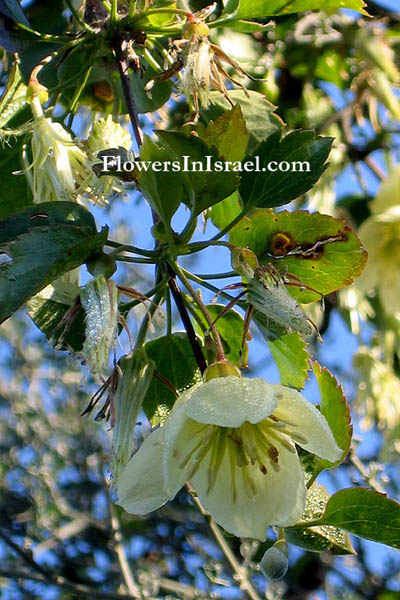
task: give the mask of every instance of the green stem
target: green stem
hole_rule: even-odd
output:
[[[105,9],[108,13],[111,13],[111,7],[110,3],[106,0],[100,0],[101,3]]]
[[[172,316],[172,311],[171,294],[169,289],[167,289],[166,292],[166,303],[167,325],[167,336],[171,336],[172,334],[173,323]]]
[[[60,36],[42,33],[32,29],[29,27],[21,23],[14,23],[13,26],[17,28],[25,31],[38,38],[40,38],[36,41],[40,41],[46,43],[52,42],[53,43],[65,44],[71,42],[71,37],[65,36]]]
[[[202,279],[207,279],[211,280],[218,279],[223,279],[235,277],[239,277],[238,272],[237,274],[234,270],[229,272],[213,274],[194,274],[197,278]]]
[[[249,209],[243,209],[241,213],[231,221],[228,225],[212,238],[211,238],[210,242],[214,242],[218,240],[228,233],[240,220],[245,217]]]
[[[215,21],[206,23],[208,24],[206,25],[211,29],[222,26],[229,25],[229,23],[235,20],[235,16],[227,16],[227,17],[215,20]]]
[[[172,27],[157,27],[149,26],[145,25],[147,26],[143,26],[143,31],[148,34],[158,34],[167,36],[168,35],[172,36],[181,34],[182,31],[182,27],[170,26]]]
[[[86,72],[84,77],[75,92],[68,112],[73,113],[74,113],[76,106],[83,91],[86,85],[93,67],[93,64],[90,64],[90,65]]]
[[[115,260],[120,262],[124,262],[138,264],[156,264],[157,261],[154,260],[149,258],[144,258],[124,257],[115,257]]]
[[[109,240],[104,244],[110,247],[117,248],[120,252],[124,251],[148,257],[155,257],[156,255],[155,251],[146,250],[130,245],[124,245],[114,241]]]
[[[141,13],[140,12],[140,17],[137,19],[140,20],[143,18],[147,18],[148,16],[162,14],[171,14],[178,15],[186,17],[188,16],[188,11],[183,9],[165,8],[154,8]]]
[[[130,0],[129,5],[129,17],[134,17],[136,8],[136,0]]]
[[[167,276],[164,279],[157,284],[151,289],[143,294],[146,298],[150,298],[156,294],[157,296],[161,294],[164,290],[168,280]],[[121,313],[125,314],[138,305],[143,301],[140,299],[136,299],[126,303],[121,303],[119,307]]]
[[[118,0],[111,0],[111,7],[110,20],[111,28],[113,28],[117,22],[118,20]]]
[[[172,266],[174,270],[177,274],[187,289],[189,293],[202,312],[211,330],[213,336],[217,351],[217,360],[220,361],[226,360],[221,338],[213,319],[207,307],[202,300],[201,296],[195,291],[190,282],[176,262]]]
[[[151,304],[148,311],[143,319],[138,332],[135,344],[135,350],[140,348],[144,345],[151,320],[159,305],[164,294],[162,293],[158,293]]]
[[[206,248],[210,246],[216,246],[225,247],[229,249],[231,249],[232,245],[228,242],[223,241],[219,241],[207,240],[209,241],[201,242],[195,242],[187,246],[187,254],[192,254],[201,251]]]
[[[65,0],[65,3],[70,11],[77,22],[84,30],[92,32],[90,28],[75,9],[71,1],[69,0]]]
[[[228,300],[228,301],[232,301],[234,298],[230,295],[216,287],[206,281],[202,280],[199,276],[191,273],[182,267],[180,268],[184,273],[188,279],[194,281],[203,287]],[[241,302],[238,302],[239,307],[241,304]]]

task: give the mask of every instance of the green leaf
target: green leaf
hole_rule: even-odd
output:
[[[236,104],[234,108],[225,112],[214,122],[210,121],[202,138],[205,143],[209,146],[215,146],[220,156],[227,161],[240,161],[245,157],[249,139],[249,133],[239,104]]]
[[[268,101],[264,94],[248,89],[247,94],[242,90],[229,90],[229,97],[235,104],[239,104],[247,129],[250,134],[253,148],[257,143],[263,141],[274,132],[283,127],[283,121],[273,111],[277,108],[272,103]],[[202,113],[207,119],[214,119],[223,113],[221,112],[231,108],[230,103],[218,92],[215,91],[210,94],[213,104],[208,110]]]
[[[145,86],[150,79],[158,73],[149,65],[148,65],[145,59],[141,59],[142,66],[144,66],[144,74],[139,71],[130,73],[131,85],[137,110],[141,114],[149,112],[153,112],[165,104],[170,97],[173,85],[170,81],[159,82],[152,88],[150,97],[148,92],[145,91]],[[126,107],[123,112],[127,112]]]
[[[20,3],[16,0],[0,0],[0,13],[5,16],[17,23],[20,23],[28,27],[30,27],[29,23],[21,7]]]
[[[22,137],[11,139],[5,146],[0,145],[0,173],[1,187],[0,210],[0,219],[2,220],[32,204],[32,194],[24,173],[14,174],[22,165],[20,159],[22,146],[24,141]]]
[[[218,172],[213,168],[214,162],[222,160],[215,150],[210,148],[199,138],[182,133],[170,131],[158,131],[157,134],[166,149],[173,154],[172,158],[180,162],[187,192],[189,197],[189,205],[194,216],[198,214],[232,194],[239,184],[239,178],[236,173],[229,171]],[[195,171],[190,168],[190,164],[193,160],[200,163]]]
[[[79,310],[65,334],[63,327],[58,327],[66,313],[72,305],[52,299],[52,286],[48,286],[41,292],[34,296],[28,301],[29,315],[35,324],[45,335],[48,340],[53,342],[54,346],[61,350],[71,349],[75,352],[81,352],[85,339],[85,312],[81,307]]]
[[[400,505],[385,495],[365,488],[347,488],[336,493],[329,499],[323,516],[317,520],[312,522],[312,526],[330,525],[341,528],[353,534],[400,549]]]
[[[23,82],[19,68],[18,63],[14,62],[11,68],[0,102],[0,128],[2,128],[27,105],[26,98],[26,93],[27,89]]]
[[[210,217],[214,225],[221,230],[235,219],[238,215],[242,213],[242,205],[240,197],[236,190],[232,195],[213,206],[210,212]]]
[[[281,385],[290,386],[299,389],[303,388],[308,377],[309,363],[308,365],[309,355],[306,349],[306,344],[298,333],[294,332],[282,336],[274,340],[270,340],[267,342],[280,374]]]
[[[148,357],[154,361],[156,371],[161,375],[180,392],[202,379],[189,342],[186,333],[178,332],[171,335],[158,338],[147,343],[145,347]],[[154,376],[146,395],[143,405],[143,409],[153,426],[163,421],[173,406],[176,399],[175,394],[163,383]]]
[[[240,353],[244,328],[244,319],[238,312],[231,310],[217,320],[216,327],[221,337],[226,357],[232,364],[240,366],[242,361],[241,353]],[[208,304],[207,308],[214,321],[224,309],[226,305],[220,304]],[[202,313],[198,310],[197,314],[199,319],[203,324],[206,329],[210,328]],[[201,335],[203,330],[196,323],[196,331]],[[246,357],[246,347],[243,352]]]
[[[274,133],[261,143],[247,159],[255,165],[258,160],[261,171],[255,172],[244,171],[241,178],[240,193],[245,207],[261,207],[266,208],[279,206],[288,203],[308,191],[318,180],[327,167],[326,163],[333,140],[332,138],[316,136],[312,131],[294,131],[281,139],[281,132]],[[278,164],[285,164],[285,170],[289,164],[289,171],[278,170]],[[269,170],[268,165],[274,170]]]
[[[5,220],[0,221],[0,245],[11,241],[19,235],[27,233],[34,228],[46,226],[54,226],[60,224],[69,224],[87,231],[88,235],[92,233],[96,233],[96,226],[95,221],[91,213],[86,209],[80,205],[73,202],[61,201],[56,202],[45,202],[33,205],[25,210],[11,216]]]
[[[157,172],[150,168],[146,171],[138,172],[137,177],[139,187],[152,207],[167,226],[185,196],[185,192],[183,184],[183,178],[181,172],[163,171]],[[148,136],[144,136],[143,144],[141,149],[140,158],[141,161],[158,161],[163,162],[171,159],[170,153],[151,140]]]
[[[319,527],[299,528],[285,528],[286,541],[310,552],[329,552],[335,555],[355,554],[349,535],[344,532],[340,529],[330,526],[323,526]],[[314,483],[308,491],[306,507],[303,517],[304,521],[318,519],[324,512],[327,503],[330,497],[324,486]]]
[[[107,238],[108,229],[104,228],[100,233],[97,232],[93,218],[88,211],[81,206],[66,202],[46,203],[31,208],[0,223],[0,241],[3,245],[3,252],[10,257],[11,261],[0,267],[0,323],[7,319],[26,301],[58,277],[84,263],[92,254],[101,250]],[[58,218],[63,209],[66,216],[64,222]]]
[[[298,278],[298,285],[287,286],[293,296],[302,303],[314,301],[320,298],[318,294],[328,294],[351,284],[362,271],[366,263],[367,255],[359,239],[347,223],[329,216],[305,211],[282,211],[277,213],[268,209],[255,211],[250,217],[243,218],[231,232],[229,240],[235,246],[248,247],[255,253],[262,264],[271,263],[275,268]],[[306,286],[313,289],[302,289],[301,285]]]
[[[230,14],[237,19],[244,19],[261,18],[271,16],[281,15],[312,10],[320,11],[322,10],[326,11],[347,8],[352,9],[366,15],[368,14],[363,8],[367,5],[361,0],[229,0],[222,15]]]
[[[324,459],[320,459],[317,466],[318,473],[325,469],[329,469],[338,465],[343,461],[349,451],[352,435],[352,427],[350,423],[350,410],[342,389],[337,380],[328,369],[321,367],[320,363],[314,361],[312,368],[318,384],[320,393],[320,408],[322,415],[326,418],[337,444],[343,451],[342,457],[337,461],[332,463]]]

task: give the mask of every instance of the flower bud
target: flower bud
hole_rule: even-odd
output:
[[[118,385],[113,401],[114,426],[113,431],[113,443],[111,468],[114,479],[114,485],[118,485],[119,474],[130,458],[134,449],[134,431],[140,409],[152,379],[155,365],[148,357],[144,349],[139,349],[120,359],[118,364],[122,374],[119,380]]]
[[[227,360],[221,360],[223,361],[218,361],[208,366],[203,375],[204,382],[210,381],[212,379],[223,377],[232,376],[241,377],[240,369],[232,364]]]
[[[265,553],[260,563],[261,571],[268,580],[278,580],[284,577],[288,568],[288,544],[283,540],[277,540]]]
[[[357,36],[355,45],[361,57],[373,66],[386,74],[393,83],[399,82],[400,78],[400,74],[395,63],[395,53],[386,40],[380,35],[376,35],[368,28],[364,27],[359,29]]]
[[[210,31],[207,25],[203,22],[198,19],[193,15],[189,13],[186,23],[183,28],[183,37],[186,39],[190,39],[194,36],[201,37],[205,36],[208,37]]]
[[[27,88],[26,94],[26,98],[27,102],[31,102],[34,97],[38,98],[41,104],[45,104],[48,100],[48,90],[45,86],[41,84],[36,80],[36,81],[31,82]]]
[[[86,266],[90,274],[94,277],[104,276],[106,279],[112,276],[115,272],[117,268],[115,258],[112,256],[103,252],[94,255],[86,262]]]
[[[88,282],[80,291],[80,300],[86,314],[85,342],[83,348],[83,354],[84,358],[88,363],[92,372],[101,375],[106,370],[110,351],[116,336],[117,314],[118,314],[117,287],[113,281],[107,280],[102,276]]]
[[[236,247],[232,249],[231,256],[231,262],[233,269],[243,276],[249,279],[253,278],[255,269],[259,266],[258,260],[256,256],[253,251],[248,248],[242,248]]]

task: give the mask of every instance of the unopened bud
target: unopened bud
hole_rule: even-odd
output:
[[[284,577],[288,568],[288,544],[283,540],[279,540],[266,551],[261,561],[260,566],[263,575],[269,580],[278,580]]]
[[[107,280],[102,276],[88,282],[80,291],[80,300],[86,314],[85,340],[83,348],[83,356],[90,366],[92,372],[102,375],[107,367],[109,354],[116,337],[116,333],[118,306],[118,294],[116,285],[113,281]]]
[[[256,256],[253,251],[248,248],[244,248],[234,247],[231,253],[231,262],[233,269],[243,276],[249,279],[254,278],[254,272],[259,266],[258,260]]]
[[[48,89],[37,81],[29,82],[26,93],[26,98],[27,102],[31,103],[34,97],[38,98],[41,104],[45,104],[48,100]]]
[[[117,268],[115,258],[112,256],[103,252],[93,255],[87,262],[86,265],[89,272],[93,277],[97,277],[102,276],[107,279],[112,276],[115,272]]]
[[[198,19],[193,15],[189,13],[186,23],[183,28],[183,37],[186,39],[190,39],[194,36],[201,37],[205,36],[209,36],[210,31],[207,25],[203,22]]]
[[[232,364],[227,360],[223,360],[214,363],[208,366],[203,375],[204,383],[213,379],[222,377],[233,376],[241,377],[240,369]]]

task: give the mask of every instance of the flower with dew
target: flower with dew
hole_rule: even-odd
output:
[[[212,101],[210,91],[215,90],[222,94],[232,107],[234,106],[226,86],[226,80],[241,88],[247,96],[249,94],[242,82],[236,80],[225,70],[230,67],[235,71],[240,78],[248,77],[253,78],[243,70],[238,63],[228,56],[220,47],[209,40],[209,29],[204,20],[188,12],[187,21],[183,30],[183,38],[175,41],[173,45],[173,50],[170,54],[174,57],[175,61],[170,68],[155,76],[147,82],[145,89],[149,92],[157,81],[164,81],[174,76],[182,70],[179,92],[184,95],[193,102],[195,112],[194,123],[198,120],[200,106],[207,109]]]
[[[158,508],[174,497],[186,481],[190,481],[203,506],[225,530],[235,535],[265,540],[268,525],[285,526],[294,525],[302,516],[306,498],[305,477],[297,456],[296,444],[308,451],[330,461],[338,461],[342,456],[326,420],[316,408],[304,399],[299,392],[281,385],[269,384],[261,379],[247,379],[231,375],[224,377],[217,377],[191,387],[179,397],[163,426],[149,435],[121,473],[117,489],[119,504],[132,514],[146,514]]]
[[[111,349],[115,343],[117,336],[118,304],[118,292],[116,284],[113,281],[102,276],[99,276],[92,280],[88,281],[84,287],[80,288],[80,301],[85,313],[85,340],[82,351],[83,358],[89,365],[91,372],[103,376],[107,368],[109,356]]]
[[[90,165],[86,153],[73,141],[71,136],[60,123],[54,122],[49,118],[45,117],[38,97],[34,95],[31,101],[31,107],[34,118],[31,145],[32,161],[30,165],[25,157],[26,165],[24,171],[32,190],[34,203],[62,200],[63,201],[78,201],[82,185],[91,173]]]
[[[98,153],[107,149],[122,148],[128,152],[132,145],[132,139],[130,133],[123,128],[118,122],[114,121],[111,115],[107,115],[109,117],[100,119],[95,122],[84,145],[92,166],[98,161]],[[82,187],[90,189],[91,195],[95,198],[98,203],[106,203],[108,196],[112,193],[121,193],[123,190],[118,179],[114,176],[106,175],[97,176],[95,169],[91,168],[91,172]]]

